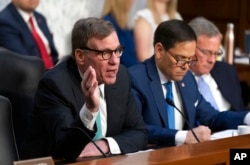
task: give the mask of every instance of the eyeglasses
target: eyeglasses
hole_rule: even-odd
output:
[[[203,55],[208,56],[214,56],[212,55],[217,56],[221,56],[223,54],[223,50],[221,49],[217,52],[213,52],[209,50],[204,49],[197,47],[196,48],[201,52],[202,52]]]
[[[168,52],[176,61],[176,66],[185,66],[187,63],[189,66],[193,65],[198,61],[196,55],[194,57],[196,58],[192,60],[189,60],[179,59],[175,56],[168,50]]]
[[[92,51],[96,52],[96,55],[100,55],[101,56],[103,60],[108,60],[112,57],[113,53],[116,57],[121,57],[121,55],[122,55],[125,48],[126,47],[121,46],[116,49],[114,50],[108,50],[110,49],[104,50],[100,50],[92,49],[87,47],[81,48],[84,50]]]

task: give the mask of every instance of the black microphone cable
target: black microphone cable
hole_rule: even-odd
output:
[[[166,101],[169,105],[173,106],[182,116],[187,124],[193,135],[198,143],[200,142],[200,141],[195,133],[191,127],[190,124],[183,113],[179,108],[177,108],[173,101],[174,100],[172,100],[168,98],[167,97]]]
[[[102,150],[93,140],[84,130],[78,127],[66,126],[68,127],[61,129],[65,131],[66,131],[70,129],[75,130],[77,130],[83,133],[94,145],[102,155],[105,159],[107,156],[106,155]]]

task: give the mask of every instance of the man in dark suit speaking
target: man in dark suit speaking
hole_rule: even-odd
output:
[[[93,138],[103,153],[116,154],[135,152],[144,148],[147,144],[147,131],[141,115],[139,111],[132,93],[128,73],[125,67],[120,64],[120,58],[124,49],[120,44],[115,29],[111,23],[97,18],[88,18],[77,21],[72,32],[72,55],[45,73],[39,84],[35,99],[35,108],[31,120],[30,127],[21,152],[21,158],[31,158],[51,155],[55,158],[60,157],[71,159],[75,159],[79,157],[100,156],[101,152],[90,142]]]
[[[0,13],[0,46],[4,47],[21,55],[37,56],[42,58],[44,62],[46,70],[54,66],[58,60],[58,54],[53,41],[53,37],[47,25],[45,17],[39,13],[34,10],[39,5],[39,0],[12,0]]]

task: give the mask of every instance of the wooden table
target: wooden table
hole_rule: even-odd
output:
[[[176,147],[169,147],[152,151],[143,152],[130,155],[123,155],[106,158],[97,159],[93,160],[83,160],[79,162],[72,163],[71,165],[166,165],[197,165],[195,164],[204,165],[217,165],[222,164],[229,165],[229,158],[230,148],[250,148],[250,135],[242,135],[240,136],[227,138],[205,142],[194,144],[184,145]]]

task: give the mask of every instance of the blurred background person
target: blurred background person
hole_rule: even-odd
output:
[[[128,20],[129,12],[133,3],[134,0],[128,0],[130,1],[125,0],[121,0],[117,1],[118,0],[106,0],[104,6],[102,14],[102,18],[111,22],[114,26],[117,32],[119,40],[122,46],[126,47],[125,48],[123,55],[121,57],[121,64],[123,64],[127,67],[131,66],[137,63],[137,59],[136,54],[134,40],[133,36],[132,29],[128,27]]]
[[[153,49],[153,35],[157,25],[163,21],[171,19],[177,19],[182,20],[182,16],[178,13],[177,8],[177,0],[147,0],[147,7],[144,9],[138,11],[135,16],[134,30],[134,34],[136,49],[137,58],[139,61],[143,61],[148,58],[152,56],[154,52]]]
[[[12,0],[0,13],[0,46],[4,47],[10,50],[22,55],[37,56],[41,57],[44,62],[45,68],[49,69],[57,63],[58,59],[58,53],[53,41],[53,37],[47,25],[46,18],[41,14],[35,11],[35,10],[38,5],[40,1],[38,0]]]
[[[195,32],[197,37],[197,43],[195,52],[198,59],[197,63],[189,67],[194,75],[196,79],[201,93],[206,100],[211,103],[214,108],[220,111],[231,110],[239,111],[244,110],[250,110],[246,108],[245,109],[242,97],[241,90],[240,82],[238,76],[237,70],[234,66],[222,61],[217,61],[218,57],[222,56],[223,52],[221,48],[222,37],[223,37],[221,33],[214,23],[210,21],[203,17],[196,17],[189,22],[189,24]],[[210,90],[213,98],[209,98],[208,94],[209,94],[208,90],[204,90],[208,86],[209,92]]]
[[[76,0],[72,1],[64,0],[57,1],[53,0],[42,0],[37,8],[37,12],[38,11],[44,14],[44,15],[47,19],[48,25],[53,33],[54,33],[54,41],[56,46],[59,53],[59,59],[60,59],[66,55],[72,54],[71,53],[71,41],[70,39],[71,35],[71,31],[75,22],[79,19],[81,18],[85,18],[89,17],[90,14],[94,16],[100,15],[96,14],[98,10],[102,10],[103,2],[99,0],[93,0],[89,1],[83,0]],[[90,6],[95,5],[95,8],[94,8]]]
[[[59,55],[59,60],[66,55],[71,54],[71,48],[70,33],[76,20],[81,18],[94,17],[102,17],[102,14],[104,6],[105,0],[93,0],[89,1],[83,0],[76,0],[72,1],[64,0],[57,1],[47,0],[41,0],[35,11],[42,13],[46,17],[47,23],[49,28],[53,34],[53,39]],[[128,15],[128,27],[132,28],[134,23],[133,18],[137,11],[146,7],[146,0],[141,0],[139,1],[133,1],[130,9]],[[11,0],[0,0],[0,10],[4,8]]]

